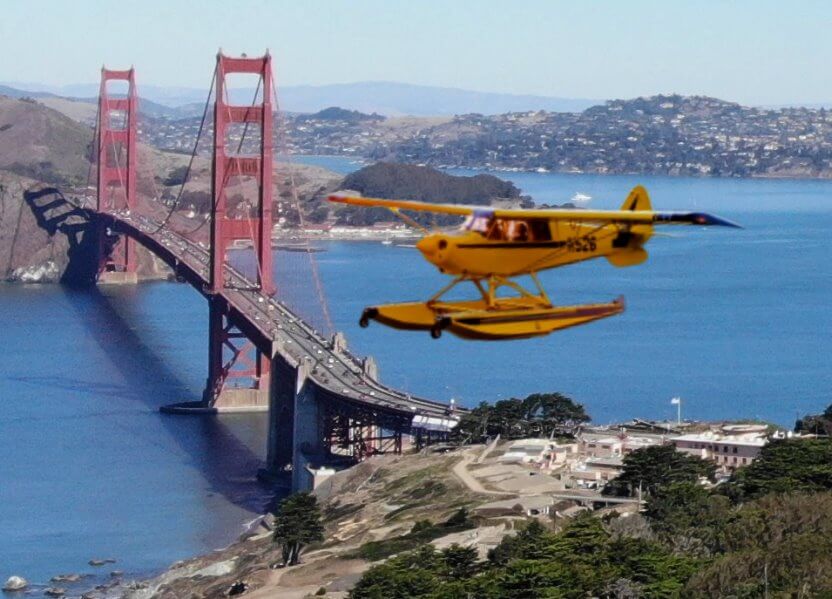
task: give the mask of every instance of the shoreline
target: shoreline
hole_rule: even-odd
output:
[[[783,180],[806,181],[827,181],[832,182],[832,172],[828,176],[816,175],[795,175],[771,173],[761,173],[744,176],[700,174],[702,175],[682,174],[631,172],[607,172],[587,170],[538,170],[543,167],[478,166],[454,165],[433,165],[425,163],[406,163],[421,166],[428,166],[442,171],[457,170],[464,170],[488,172],[551,175],[589,176],[618,177],[658,177],[672,179],[686,179],[699,180],[703,179],[722,180]],[[295,159],[306,157],[343,160],[363,166],[374,164],[374,160],[368,158],[343,155],[313,154],[294,154]]]
[[[173,562],[145,572],[125,573],[114,577],[107,567],[89,566],[94,569],[99,568],[101,572],[82,572],[67,574],[58,574],[54,576],[79,576],[78,580],[61,582],[49,580],[45,582],[31,580],[23,593],[27,596],[39,596],[46,597],[45,591],[50,588],[61,588],[67,591],[65,597],[80,597],[92,599],[148,599],[165,583],[180,576],[194,575],[199,569],[190,568],[189,565],[211,562],[219,555],[232,551],[238,546],[253,538],[262,538],[262,534],[270,534],[270,530],[265,523],[269,515],[264,512],[241,524],[242,531],[232,538],[226,545],[182,558]],[[114,563],[110,564],[113,572],[118,572],[118,558],[114,558]],[[86,586],[82,583],[88,580],[94,584]]]

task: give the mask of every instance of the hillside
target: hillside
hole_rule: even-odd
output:
[[[85,239],[89,222],[60,197],[60,190],[69,193],[87,185],[90,164],[87,158],[92,140],[92,129],[46,106],[26,98],[18,99],[0,96],[0,280],[32,282],[55,282],[62,280],[72,283],[87,282],[94,273],[89,272],[90,258],[86,253],[93,249]],[[182,163],[186,157],[162,154],[148,147],[139,146],[140,164],[171,169]],[[154,278],[165,275],[150,254],[140,251],[139,262],[141,276]],[[138,190],[150,196],[156,187],[151,166],[139,168]],[[45,97],[47,101],[67,101],[57,98]]]
[[[769,109],[750,107],[705,96],[658,95],[649,97],[612,101],[574,113],[535,111],[517,112],[498,115],[463,114],[440,121],[411,118],[409,128],[396,127],[393,119],[377,124],[363,123],[359,126],[343,122],[338,127],[317,125],[290,126],[289,133],[296,152],[313,154],[340,154],[371,159],[446,167],[460,167],[603,174],[651,174],[681,176],[778,177],[832,178],[832,112],[822,109],[795,108]]]
[[[325,585],[328,597],[344,597],[346,592],[372,563],[414,542],[405,538],[417,522],[436,524],[419,537],[418,543],[432,540],[440,546],[454,542],[479,547],[483,553],[507,534],[512,534],[515,523],[524,521],[522,513],[494,519],[482,518],[470,519],[457,526],[445,525],[460,508],[471,508],[499,497],[518,497],[514,494],[500,495],[492,491],[474,492],[454,473],[453,467],[463,456],[458,452],[449,455],[419,455],[378,457],[336,474],[314,492],[323,504],[327,542],[306,553],[302,564],[292,568],[272,568],[280,559],[280,548],[271,541],[269,529],[271,518],[267,516],[262,527],[224,550],[176,564],[165,574],[127,592],[129,599],[171,599],[183,597],[223,597],[234,581],[245,581],[248,590],[244,596],[254,599],[286,598],[301,599]],[[477,527],[478,537],[474,542],[469,541]]]
[[[452,115],[473,112],[492,114],[528,110],[540,110],[567,112],[582,110],[598,102],[594,100],[485,92],[451,88],[388,82],[359,82],[355,83],[315,86],[287,86],[281,90],[282,105],[288,110],[296,112],[315,112],[332,104],[368,113],[375,112],[388,116],[408,115],[425,116]]]
[[[71,196],[81,193],[91,174],[93,186],[95,174],[87,159],[93,132],[91,128],[31,99],[0,96],[0,280],[35,282],[87,282],[94,273],[81,272],[90,262],[81,254],[90,249],[84,242],[87,221],[72,210],[72,206],[59,199],[61,191]],[[177,196],[190,157],[180,153],[164,152],[140,142],[138,148],[137,189],[140,203],[153,198],[161,199],[151,208],[163,219],[169,210],[163,203],[172,203]],[[276,204],[292,198],[290,187],[294,182],[301,203],[305,206],[315,197],[334,190],[343,177],[321,168],[294,164],[290,177],[288,164],[276,164],[274,181]],[[210,161],[200,156],[195,162],[180,203],[181,213],[174,216],[172,223],[188,231],[196,229],[202,237],[208,236],[209,228],[196,226],[191,210],[204,213],[210,204]],[[139,275],[155,279],[167,273],[150,254],[139,249]],[[44,96],[43,101],[60,104],[62,108],[84,106],[66,99]],[[235,198],[236,190],[231,188],[231,197]]]
[[[35,215],[23,199],[26,191],[38,185],[36,181],[11,173],[0,170],[0,280],[41,280],[56,281],[66,267],[68,260],[69,239],[63,235],[50,235],[46,229],[38,225]]]
[[[97,104],[92,101],[49,96],[47,97],[36,98],[37,102],[61,113],[75,121],[90,126],[94,125],[97,114]]]
[[[568,486],[574,470],[562,463],[545,467],[520,461],[510,444],[468,447],[444,452],[375,457],[331,476],[313,492],[322,509],[323,540],[309,545],[297,565],[284,566],[279,544],[273,541],[274,517],[266,515],[255,530],[225,549],[177,564],[157,579],[127,586],[129,599],[216,598],[239,594],[252,599],[327,597],[341,599],[603,597],[607,598],[668,597],[829,597],[832,592],[832,443],[828,438],[770,439],[752,464],[737,468],[727,481],[714,483],[714,463],[661,444],[632,450],[621,461],[621,474],[601,493]]]
[[[361,169],[347,176],[342,183],[341,188],[355,190],[368,197],[398,197],[427,202],[437,202],[486,205],[493,199],[520,199],[520,190],[512,183],[491,175],[482,174],[471,177],[450,175],[432,168],[406,164],[380,162]]]
[[[92,138],[91,129],[54,110],[28,99],[15,99],[0,95],[0,168],[49,184],[72,185],[86,184],[89,163],[86,157]]]
[[[491,175],[482,174],[471,177],[451,175],[429,167],[398,163],[378,162],[348,175],[339,186],[341,190],[356,191],[367,197],[394,198],[436,203],[453,203],[477,205],[488,205],[497,200],[510,200],[528,208],[531,199],[521,195],[520,190],[512,183]],[[361,226],[392,219],[388,210],[377,208],[369,209],[347,206],[338,213],[339,223]],[[442,217],[426,214],[413,215],[422,222],[444,225],[457,222],[457,217]]]
[[[301,115],[297,117],[298,122],[317,121],[341,121],[355,123],[366,121],[383,121],[385,118],[377,114],[368,114],[353,110],[349,110],[334,106],[329,107],[311,115]]]

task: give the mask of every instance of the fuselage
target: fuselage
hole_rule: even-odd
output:
[[[423,256],[443,273],[474,278],[494,276],[512,276],[526,274],[604,256],[615,266],[628,266],[642,263],[648,256],[642,246],[652,234],[652,225],[623,226],[617,223],[582,223],[557,220],[532,219],[520,220],[496,219],[477,214],[469,218],[458,233],[436,233],[427,235],[416,245]]]

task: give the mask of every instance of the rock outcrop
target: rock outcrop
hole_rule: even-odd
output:
[[[10,576],[7,580],[2,589],[2,590],[7,592],[22,591],[28,587],[28,581],[20,576]]]

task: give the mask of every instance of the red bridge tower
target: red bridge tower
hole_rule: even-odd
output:
[[[220,293],[241,283],[226,279],[227,250],[237,240],[250,241],[254,251],[257,290],[266,295],[274,294],[271,239],[272,219],[273,124],[271,55],[255,58],[238,58],[225,56],[220,52],[217,56],[214,120],[214,135],[211,227],[210,292],[215,295],[210,299],[209,350],[209,373],[203,404],[213,407],[257,406],[268,407],[269,375],[270,356],[263,355],[237,328]],[[228,101],[226,75],[239,73],[260,76],[258,90],[262,90],[262,101],[248,106],[233,105]],[[252,178],[257,188],[256,206],[240,201],[240,191],[234,193],[234,203],[230,202],[229,189],[236,185],[241,191]],[[242,136],[246,136],[252,124],[256,130],[248,143],[258,143],[258,151],[253,154],[242,153],[245,144],[229,139],[242,132],[232,128],[236,124],[243,124]]]
[[[102,213],[112,213],[118,211],[133,211],[136,203],[136,164],[137,120],[138,110],[137,95],[133,68],[121,71],[102,68],[98,111],[97,178],[97,212]],[[103,225],[99,232],[99,281],[107,283],[136,282],[136,242],[128,236],[117,236]],[[107,82],[115,80],[125,80],[128,85],[126,97],[110,98]]]

